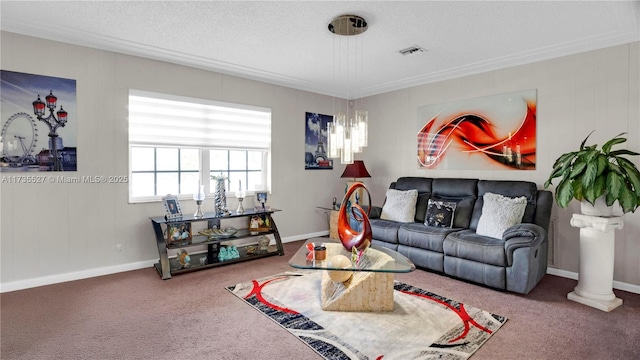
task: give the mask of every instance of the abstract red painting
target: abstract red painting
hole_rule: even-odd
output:
[[[536,118],[537,90],[530,90],[482,97],[439,104],[422,106],[418,108],[417,157],[419,168],[433,169],[498,170],[534,170],[536,163]]]

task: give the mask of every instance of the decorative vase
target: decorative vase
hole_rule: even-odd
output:
[[[580,201],[581,207],[581,212],[583,215],[594,216],[608,217],[612,216],[613,212],[613,206],[607,206],[606,201],[606,196],[601,196],[596,199],[593,205],[586,200]]]
[[[215,212],[216,216],[224,216],[227,211],[226,197],[225,188],[225,179],[223,178],[216,179],[216,183],[214,195],[215,207]]]

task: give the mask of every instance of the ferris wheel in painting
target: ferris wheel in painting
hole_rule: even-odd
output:
[[[23,112],[19,112],[10,117],[3,126],[0,134],[2,146],[2,157],[3,161],[13,166],[35,165],[37,163],[34,154],[38,136],[36,122],[29,114]]]

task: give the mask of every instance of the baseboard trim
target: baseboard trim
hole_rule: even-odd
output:
[[[157,261],[157,259],[104,267],[81,271],[16,281],[0,284],[0,293],[9,292],[59,283],[84,279],[94,277],[108,275],[122,272],[142,269],[152,267]],[[329,231],[318,232],[298,235],[282,238],[283,243],[292,242],[317,237],[327,236]],[[616,289],[633,293],[640,294],[640,285],[630,284],[618,281],[613,281],[613,288]],[[571,279],[578,280],[578,273],[555,268],[547,267],[547,273],[553,275]]]
[[[285,243],[308,239],[318,237],[328,236],[330,231],[326,230],[328,231],[323,231],[314,233],[310,233],[301,235],[294,236],[282,238],[282,242]]]
[[[159,260],[149,260],[92,269],[48,276],[23,280],[14,281],[0,284],[0,293],[8,292],[32,288],[59,283],[84,279],[94,277],[108,275],[122,272],[142,269],[151,267]],[[308,239],[309,238],[325,236],[329,234],[329,230],[319,232],[293,236],[282,238],[282,242],[285,243]]]
[[[547,270],[547,274],[558,276],[575,280],[578,280],[579,276],[579,273],[548,267]],[[616,289],[633,293],[640,294],[640,285],[636,285],[622,282],[613,280],[613,288]]]
[[[103,267],[80,271],[29,279],[10,282],[0,284],[0,293],[9,292],[59,283],[78,280],[95,277],[113,274],[128,271],[152,267],[157,261],[157,259],[130,263]]]

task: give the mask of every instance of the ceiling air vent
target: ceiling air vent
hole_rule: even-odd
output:
[[[401,50],[398,52],[404,56],[413,55],[420,53],[426,52],[426,50],[416,45]]]

